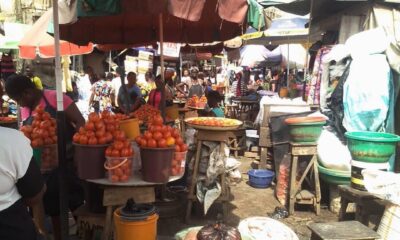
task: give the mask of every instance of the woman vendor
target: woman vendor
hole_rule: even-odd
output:
[[[158,75],[155,80],[156,85],[156,89],[154,89],[150,92],[149,97],[148,104],[155,107],[155,108],[159,108],[160,107],[161,97],[161,92],[163,88],[163,83],[161,77],[161,75]],[[164,90],[166,105],[167,106],[172,106],[173,102],[174,93],[173,88],[171,84],[173,85],[172,79],[168,79],[166,84]]]
[[[206,108],[202,111],[201,110],[200,115],[204,116],[217,117],[224,117],[224,112],[221,108],[219,104],[222,100],[222,98],[218,91],[211,91],[206,95],[207,99],[207,104]]]
[[[14,74],[8,78],[5,87],[7,94],[21,106],[21,117],[25,124],[31,125],[34,118],[32,114],[36,107],[41,106],[45,112],[49,113],[52,118],[56,118],[57,109],[56,108],[57,102],[56,95],[56,91],[52,90],[41,90],[37,89],[30,79],[26,76]],[[85,124],[85,120],[76,105],[69,97],[64,94],[63,98],[66,120],[65,136],[67,153],[66,158],[69,165],[69,169],[66,181],[68,185],[69,207],[71,211],[83,204],[83,190],[80,185],[78,180],[72,172],[73,155],[72,140],[73,135],[79,128]],[[59,205],[59,194],[58,169],[55,169],[50,172],[43,175],[46,181],[47,189],[44,195],[43,201],[46,214],[52,217],[52,221],[55,239],[60,239],[60,221],[59,216],[60,212]]]

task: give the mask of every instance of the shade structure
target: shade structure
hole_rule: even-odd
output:
[[[0,35],[0,50],[2,49],[7,50],[14,49],[18,49],[18,44],[25,34],[25,33],[30,26],[25,24],[5,22],[3,25],[4,30],[3,31]]]
[[[54,39],[51,35],[47,33],[48,26],[52,21],[52,10],[50,9],[41,16],[32,26],[25,34],[18,46],[19,48],[19,54],[20,58],[25,59],[34,59],[38,56],[42,58],[54,58],[55,56]],[[79,55],[91,53],[93,50],[93,43],[88,43],[84,46],[79,46],[66,41],[60,41],[60,52],[62,56],[67,55]]]
[[[157,16],[162,13],[163,18],[164,32],[163,36],[165,42],[188,43],[203,43],[228,40],[242,34],[244,30],[248,5],[246,0],[229,0],[185,1],[171,0],[167,1],[163,0],[121,0],[122,9],[120,13],[112,15],[89,17],[81,17],[74,23],[60,25],[61,40],[62,39],[81,45],[93,42],[100,44],[120,44],[133,45],[137,44],[150,43],[158,40],[159,32],[159,21]],[[192,7],[187,7],[187,2],[193,2]],[[185,6],[180,8],[180,3]]]

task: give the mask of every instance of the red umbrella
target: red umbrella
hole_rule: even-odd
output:
[[[38,56],[42,58],[55,58],[54,42],[54,38],[47,33],[48,26],[51,21],[52,23],[52,10],[49,10],[40,17],[32,26],[27,32],[19,44],[19,54],[20,58],[27,59],[34,59]],[[60,47],[61,55],[80,55],[90,53],[93,51],[93,45],[94,44],[90,43],[85,46],[79,46],[66,41],[60,41]]]
[[[99,44],[128,44],[126,45],[149,43],[159,40],[160,27],[159,14],[162,14],[163,30],[163,37],[165,42],[191,43],[201,43],[228,40],[242,34],[245,30],[245,17],[248,9],[247,0],[210,0],[204,1],[188,0],[184,1],[178,0],[121,0],[121,10],[120,14],[103,16],[81,17],[74,23],[60,25],[60,29],[61,39],[67,40],[80,45],[92,42]]]

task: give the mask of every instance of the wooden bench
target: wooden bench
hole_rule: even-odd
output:
[[[375,232],[357,221],[346,221],[344,222],[322,223],[312,223],[307,227],[312,231],[311,240],[371,240],[380,239],[380,235]]]

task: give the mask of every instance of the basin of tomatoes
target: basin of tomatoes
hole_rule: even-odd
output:
[[[182,138],[179,130],[170,126],[163,125],[163,120],[161,116],[156,116],[153,120],[149,125],[148,130],[146,131],[135,139],[136,143],[142,148],[156,148],[154,149],[173,147],[175,148],[175,152],[174,157],[171,162],[170,175],[173,176],[181,175],[183,170],[182,167],[186,163],[182,163],[186,158],[186,154],[188,147],[184,142]]]

